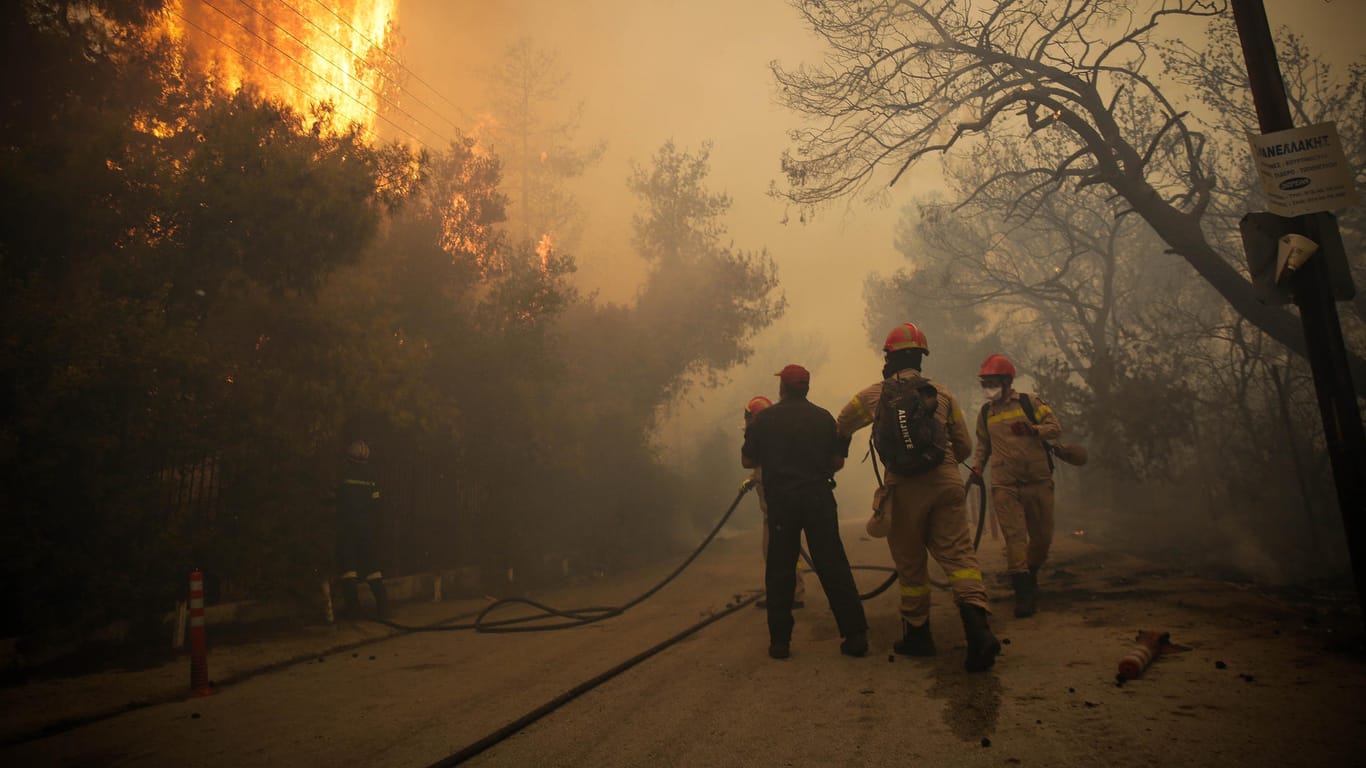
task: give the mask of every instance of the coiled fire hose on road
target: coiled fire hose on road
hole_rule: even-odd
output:
[[[683,572],[711,542],[728,521],[745,495],[753,486],[745,483],[717,523],[698,546],[683,562],[661,581],[637,597],[620,606],[610,607],[592,607],[562,610],[525,598],[505,598],[492,603],[479,612],[473,622],[461,624],[440,624],[424,626],[411,626],[381,619],[372,620],[387,626],[407,632],[473,630],[486,633],[508,633],[546,631],[578,627],[618,616],[652,596]],[[524,605],[540,610],[540,614],[500,620],[491,620],[487,618],[493,612],[514,605]],[[531,622],[544,621],[551,617],[559,617],[567,620],[556,624],[524,626]],[[744,603],[759,599],[757,593]]]
[[[421,626],[406,625],[383,619],[371,619],[378,623],[406,632],[462,631],[471,630],[487,633],[521,633],[575,628],[618,616],[654,595],[684,571],[705,549],[729,520],[744,497],[755,486],[746,482],[719,520],[699,545],[665,578],[642,594],[620,606],[558,609],[527,598],[504,598],[490,604],[478,613],[472,622],[455,624],[443,623]],[[889,572],[888,577],[870,592],[859,594],[860,600],[866,601],[875,598],[890,588],[897,578],[896,570],[891,566],[851,565],[852,570]],[[964,485],[965,499],[972,484],[981,485],[978,508],[978,522],[973,544],[974,551],[978,548],[986,519],[986,501],[985,486],[979,478],[972,475]],[[489,614],[515,605],[523,605],[539,610],[539,614],[499,620],[489,620]],[[800,556],[814,573],[814,564],[805,548],[800,548]],[[531,624],[546,621],[552,617],[558,617],[566,620],[555,624]],[[947,582],[931,579],[931,585],[947,590]],[[757,595],[745,602],[758,600]]]

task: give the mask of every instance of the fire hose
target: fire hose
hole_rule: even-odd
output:
[[[470,623],[409,626],[382,619],[372,620],[395,629],[412,632],[427,631],[452,631],[471,630],[487,633],[512,633],[557,630],[583,626],[618,616],[652,596],[682,573],[711,542],[728,521],[744,496],[754,486],[745,484],[714,527],[688,557],[661,581],[637,597],[620,606],[610,607],[592,607],[562,610],[525,598],[504,598],[487,605]],[[541,614],[492,621],[486,617],[493,612],[514,605],[524,605],[537,609]],[[559,617],[567,620],[559,623],[524,626],[530,622],[545,621],[550,617]],[[759,595],[755,593],[747,601],[737,596],[737,602],[747,603],[758,599]]]
[[[469,623],[414,626],[377,618],[371,620],[404,632],[462,631],[469,630],[486,633],[521,633],[575,628],[618,616],[654,595],[684,571],[705,549],[729,520],[747,492],[755,486],[746,482],[716,524],[697,547],[665,578],[637,597],[619,606],[558,609],[527,598],[504,598],[489,604]],[[852,570],[890,572],[889,576],[873,590],[859,595],[860,600],[867,601],[885,592],[898,579],[895,569],[889,566],[851,565]],[[974,551],[978,548],[986,518],[986,494],[981,479],[972,475],[964,485],[965,498],[970,487],[976,483],[984,489],[979,495],[978,522],[973,544]],[[539,614],[499,620],[488,619],[493,612],[515,605],[523,605],[538,610]],[[817,571],[805,548],[799,548],[800,556],[812,571]],[[558,617],[566,620],[555,624],[531,624],[546,621],[551,617]],[[942,589],[950,587],[947,583],[931,578],[931,584]],[[758,599],[757,593],[747,601],[736,595],[736,602],[752,602]]]
[[[651,596],[681,573],[711,541],[728,520],[752,485],[747,483],[741,489],[718,523],[692,554],[662,581],[639,597],[617,608],[593,608],[562,611],[528,600],[513,598],[500,601],[485,608],[472,624],[412,629],[472,629],[485,632],[523,632],[574,627],[617,616]],[[430,768],[448,768],[462,764],[498,744],[583,694],[719,620],[756,601],[763,593],[756,593],[726,605],[725,609],[704,619],[679,633],[606,671],[581,683],[520,717],[459,750],[431,764]],[[549,626],[515,627],[511,625],[545,618],[536,616],[492,622],[485,621],[484,616],[499,607],[518,603],[535,607],[550,615],[561,616],[571,621]],[[897,578],[894,569],[884,566],[853,565],[852,569],[894,571],[883,583],[867,594],[860,594],[860,600],[868,600],[884,592]],[[979,498],[978,529],[973,543],[976,550],[986,518],[985,486]],[[814,572],[814,565],[805,548],[799,548],[800,556]],[[969,478],[968,485],[982,481]],[[946,589],[948,584],[931,581]]]
[[[973,542],[973,551],[977,551],[979,547],[983,529],[985,525],[987,510],[985,485],[980,476],[973,475],[965,482],[964,489],[965,500],[972,485],[978,485],[981,490],[978,497],[977,524]],[[852,570],[861,570],[891,571],[891,575],[872,591],[860,594],[860,599],[865,601],[873,598],[885,592],[896,580],[897,576],[894,568],[883,566],[851,565]],[[806,551],[802,548],[801,556],[811,570],[815,571],[815,567]],[[930,583],[934,586],[944,590],[949,588],[948,583],[931,578]]]

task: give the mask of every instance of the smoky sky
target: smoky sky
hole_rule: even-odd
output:
[[[405,64],[463,111],[447,110],[458,125],[474,123],[485,104],[481,74],[521,37],[557,54],[566,76],[564,104],[584,102],[579,143],[608,142],[602,162],[571,187],[586,217],[583,238],[573,255],[579,266],[576,285],[605,301],[630,302],[645,268],[630,246],[630,220],[636,204],[624,185],[632,162],[647,166],[653,154],[667,139],[690,151],[712,141],[710,188],[729,194],[734,202],[726,221],[734,246],[743,249],[767,248],[777,261],[781,286],[789,304],[785,317],[758,337],[752,363],[732,373],[732,383],[712,392],[695,392],[661,431],[661,439],[686,455],[686,448],[716,426],[734,430],[738,455],[740,406],[753,394],[777,395],[772,372],[786,362],[802,362],[813,370],[811,399],[833,412],[880,373],[880,356],[864,327],[863,284],[870,272],[889,273],[906,264],[892,243],[900,208],[940,186],[935,162],[921,162],[876,201],[855,198],[832,205],[804,225],[784,203],[768,195],[770,183],[779,180],[779,157],[799,119],[775,103],[770,61],[788,66],[820,60],[821,44],[785,0],[501,0],[496,1],[400,0],[398,21]],[[1339,65],[1364,50],[1359,31],[1366,27],[1366,0],[1265,0],[1272,28],[1287,25]],[[841,477],[857,473],[840,493],[846,515],[861,515],[873,480],[856,464]],[[959,393],[968,408],[978,393]],[[932,350],[937,329],[927,328]],[[932,354],[925,372],[934,377]]]

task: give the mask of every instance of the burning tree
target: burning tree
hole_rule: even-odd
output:
[[[317,489],[311,477],[331,394],[305,352],[328,342],[300,308],[312,305],[318,288],[341,266],[357,262],[380,220],[417,180],[417,160],[403,148],[373,146],[323,108],[309,117],[245,91],[224,98],[203,78],[181,67],[183,50],[161,29],[160,2],[62,3],[36,0],[4,6],[9,53],[27,62],[4,79],[3,176],[11,200],[0,241],[4,336],[0,344],[5,393],[0,429],[5,471],[2,492],[13,557],[6,566],[18,607],[5,613],[6,628],[44,626],[71,610],[85,621],[161,613],[193,563],[269,591],[316,567],[327,548],[315,539]],[[195,467],[222,468],[222,507],[203,507],[204,517],[189,519],[167,509],[163,484]],[[22,576],[38,568],[64,576],[39,582]]]

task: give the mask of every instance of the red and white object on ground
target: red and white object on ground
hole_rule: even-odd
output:
[[[1158,630],[1139,630],[1136,637],[1137,644],[1120,661],[1118,666],[1119,676],[1126,680],[1134,679],[1142,675],[1147,668],[1159,655],[1187,650],[1189,647],[1176,644],[1171,641],[1169,632]]]
[[[189,614],[191,661],[191,696],[199,697],[216,693],[209,685],[207,665],[207,646],[205,630],[203,576],[198,569],[190,574],[190,609]]]

